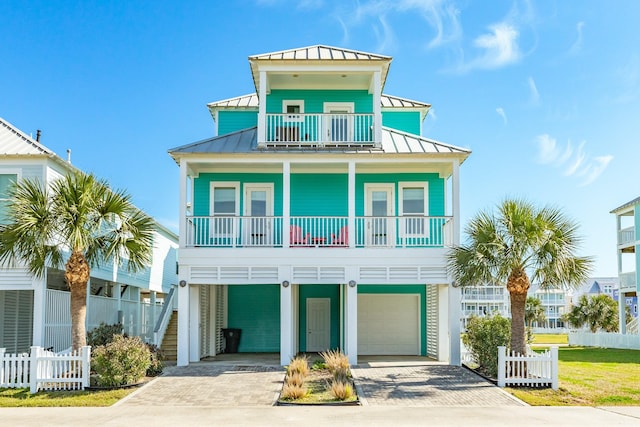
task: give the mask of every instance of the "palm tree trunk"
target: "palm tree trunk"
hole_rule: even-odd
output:
[[[71,314],[71,328],[72,348],[76,350],[86,345],[86,326],[85,328],[86,314],[87,284],[90,276],[90,269],[82,251],[73,251],[71,256],[66,264],[65,277],[70,288],[71,292],[71,302],[70,306]]]
[[[511,337],[510,344],[511,350],[521,354],[526,354],[526,341],[525,318],[525,309],[527,293],[530,286],[530,282],[524,270],[514,270],[510,275],[507,281],[507,289],[510,295],[511,313]]]

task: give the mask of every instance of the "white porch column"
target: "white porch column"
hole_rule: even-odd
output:
[[[446,362],[450,360],[450,346],[449,311],[449,295],[450,285],[437,285],[438,294],[437,292],[438,303],[438,318],[437,337],[438,341],[437,356],[438,361]]]
[[[283,218],[282,231],[283,247],[287,249],[290,245],[290,176],[290,161],[284,161],[282,166],[283,172]]]
[[[177,354],[177,366],[187,366],[189,363],[190,340],[189,329],[190,288],[181,279],[181,284],[178,288],[178,321]]]
[[[187,196],[187,163],[185,159],[180,159],[180,165],[179,204],[179,247],[183,249],[186,245],[186,218]]]
[[[349,282],[351,283],[346,285],[346,320],[346,341],[345,350],[351,365],[357,365],[357,354],[358,350],[357,345],[358,324],[357,307],[357,284],[354,280]]]
[[[626,303],[626,297],[624,293],[619,290],[618,293],[618,298],[619,320],[619,330],[621,334],[626,334],[626,309],[625,311]]]
[[[258,87],[259,110],[257,128],[257,139],[258,147],[264,147],[266,138],[266,113],[267,79],[265,71],[260,71],[259,74],[259,89]]]
[[[295,354],[294,347],[294,327],[293,304],[292,290],[293,286],[288,280],[283,280],[280,286],[280,324],[281,328],[280,335],[280,362],[283,366],[288,364]]]
[[[373,92],[373,102],[374,124],[374,139],[376,147],[381,147],[382,131],[381,97],[382,88],[381,81],[381,71],[377,71],[373,73]]]
[[[356,173],[355,168],[355,161],[349,161],[348,166],[348,223],[347,223],[349,232],[348,233],[348,246],[351,248],[355,247],[356,230],[355,211],[356,213],[355,192],[355,177]]]
[[[461,293],[460,289],[453,286],[453,282],[450,282],[448,295],[449,315],[449,363],[452,365],[461,365],[460,340],[461,300]],[[454,222],[451,227],[452,233],[452,241],[454,246],[460,245],[460,197],[459,162],[456,158],[452,164],[452,214]]]
[[[189,362],[198,362],[200,358],[200,286],[196,285],[189,285],[189,292],[190,295],[189,300]]]
[[[32,345],[45,347],[45,331],[46,315],[45,317],[47,285],[46,284],[47,281],[46,276],[42,279],[34,278],[32,282],[33,290],[33,313],[32,336]]]

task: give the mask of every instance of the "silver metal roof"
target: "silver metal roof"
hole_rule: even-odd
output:
[[[259,104],[259,100],[256,93],[255,93],[213,102],[206,104],[210,109],[239,108],[258,108]],[[417,108],[422,109],[431,107],[431,104],[421,102],[386,94],[381,94],[381,104],[382,108]]]
[[[615,214],[625,210],[628,208],[640,203],[640,197],[638,197],[622,205],[617,208],[612,210],[610,213]]]
[[[382,148],[365,147],[358,149],[351,147],[342,148],[334,147],[322,149],[322,152],[362,153],[409,154],[423,153],[442,154],[457,154],[463,156],[463,161],[470,154],[470,150],[402,132],[389,128],[383,127],[382,132]],[[291,147],[258,149],[257,144],[257,128],[253,127],[232,133],[203,140],[168,150],[174,159],[179,158],[181,154],[250,153],[261,153],[286,152],[312,153],[317,152],[308,149]]]
[[[388,56],[341,48],[323,45],[316,45],[312,46],[291,49],[268,53],[249,56],[249,60],[341,60],[381,60],[390,61],[392,58]]]
[[[0,155],[40,155],[55,156],[55,153],[29,136],[24,133],[16,127],[2,118],[0,118]]]

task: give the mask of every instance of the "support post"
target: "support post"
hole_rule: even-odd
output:
[[[84,389],[90,385],[90,364],[91,346],[84,346],[81,348],[82,362],[82,389]]]
[[[37,346],[31,346],[30,351],[29,371],[30,391],[31,394],[35,394],[38,390],[38,357],[40,353],[41,347]]]
[[[193,285],[188,286],[190,296],[189,299],[189,362],[198,362],[200,358],[200,286]]]
[[[558,347],[553,345],[550,349],[551,357],[551,368],[552,390],[557,391],[559,387],[558,372],[559,374],[558,363]]]
[[[178,289],[179,296],[178,297],[178,335],[177,339],[178,343],[177,348],[177,366],[187,366],[189,363],[189,349],[190,347],[189,342],[190,338],[189,333],[189,307],[190,303],[189,298],[190,295],[188,286],[181,286]]]
[[[506,346],[499,346],[498,349],[498,387],[505,387],[506,381]]]
[[[281,343],[280,344],[280,364],[283,366],[287,365],[294,355],[293,346],[293,312],[292,287],[294,286],[285,279],[280,285],[280,325],[281,329],[280,334]]]
[[[347,291],[346,296],[347,307],[346,318],[346,331],[347,335],[346,344],[346,350],[350,365],[357,365],[357,335],[358,331],[357,324],[357,283],[353,286],[348,284],[346,287]]]

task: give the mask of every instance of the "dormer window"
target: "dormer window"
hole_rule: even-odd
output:
[[[304,114],[304,100],[283,100],[283,114],[285,114],[285,122],[299,122],[303,121],[302,114]]]

